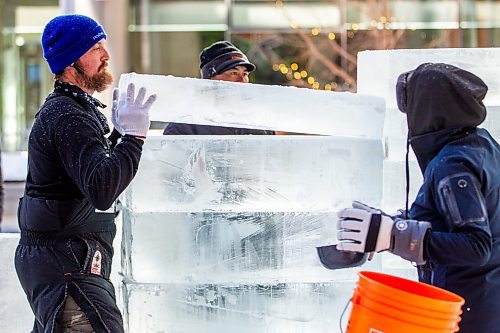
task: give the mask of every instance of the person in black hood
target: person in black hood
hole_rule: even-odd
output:
[[[15,255],[15,265],[18,276],[35,316],[33,333],[86,332],[124,333],[122,318],[116,303],[114,287],[109,279],[113,254],[112,242],[116,232],[114,203],[136,174],[142,151],[143,142],[149,127],[149,109],[155,98],[154,94],[143,103],[146,93],[142,87],[135,98],[135,87],[131,84],[121,96],[114,94],[112,113],[114,126],[113,142],[104,136],[110,132],[106,119],[99,109],[106,107],[91,95],[103,91],[112,83],[112,75],[106,70],[110,57],[105,44],[106,35],[101,25],[91,18],[80,15],[62,15],[53,19],[45,26],[42,36],[44,56],[55,76],[54,90],[46,99],[36,116],[28,141],[28,170],[24,195],[19,201],[18,218],[21,235]]]
[[[425,180],[409,212],[403,216],[392,217],[378,210],[359,203],[339,212],[338,233],[338,250],[369,253],[387,250],[418,264],[419,280],[461,295],[465,300],[460,328],[462,333],[497,333],[500,326],[500,180],[500,147],[486,130],[478,127],[486,117],[486,107],[482,104],[488,88],[484,82],[474,74],[451,65],[439,63],[425,63],[413,70],[399,75],[396,90],[399,109],[406,114],[408,126],[408,141],[414,151]]]
[[[200,71],[202,79],[216,80],[232,82],[249,83],[249,74],[255,70],[256,66],[250,62],[245,54],[231,43],[227,41],[218,41],[203,49],[200,55]],[[277,134],[273,131],[243,128],[238,128],[218,126],[177,123],[168,123],[163,133],[165,135],[272,135]]]

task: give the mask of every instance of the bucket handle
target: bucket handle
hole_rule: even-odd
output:
[[[351,297],[347,302],[341,314],[339,321],[340,332],[343,333],[344,333],[344,331],[342,325],[342,321],[345,314],[350,303],[352,302],[353,298]]]

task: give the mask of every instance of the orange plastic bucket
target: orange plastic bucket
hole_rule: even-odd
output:
[[[461,308],[464,303],[463,298],[451,292],[430,285],[380,273],[364,271],[359,273],[359,280],[355,289],[352,301],[353,305],[348,324],[347,333],[440,333],[457,332],[459,328],[458,324],[460,320]]]

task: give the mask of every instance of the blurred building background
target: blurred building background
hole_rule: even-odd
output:
[[[25,153],[29,131],[38,108],[52,88],[52,76],[43,58],[40,39],[44,25],[54,16],[65,13],[79,13],[94,17],[105,26],[112,57],[111,68],[117,82],[120,73],[131,72],[199,77],[198,56],[201,49],[214,41],[224,39],[230,40],[245,52],[259,68],[250,78],[255,83],[287,85],[336,91],[356,91],[356,52],[371,49],[470,47],[491,47],[500,45],[500,1],[444,0],[368,0],[364,1],[334,0],[0,0],[0,124],[3,155],[2,162],[6,181],[22,181],[25,176]],[[103,95],[101,101],[110,103],[110,95]],[[15,191],[22,191],[22,186],[16,185]]]
[[[0,0],[0,123],[4,151],[21,151],[26,149],[26,140],[31,124],[40,104],[52,87],[52,76],[43,58],[39,41],[43,27],[51,18],[62,13],[76,12],[92,16],[103,23],[108,33],[112,54],[111,64],[117,78],[121,72],[148,73],[198,77],[198,55],[201,49],[212,42],[224,38],[232,41],[245,52],[258,66],[258,71],[252,75],[252,82],[269,84],[292,85],[317,89],[340,91],[356,91],[356,55],[358,51],[374,49],[458,47],[488,47],[500,45],[500,1],[441,0],[372,0],[360,1],[338,0],[71,0]]]

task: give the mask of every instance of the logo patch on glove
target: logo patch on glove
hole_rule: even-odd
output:
[[[396,230],[397,229],[399,231],[405,231],[408,227],[408,223],[404,220],[400,220],[395,223]]]

